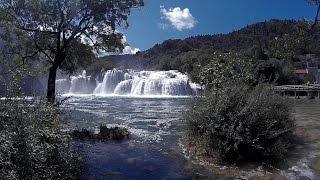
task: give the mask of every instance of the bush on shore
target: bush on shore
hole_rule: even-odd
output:
[[[0,102],[0,173],[2,179],[78,179],[81,175],[83,168],[81,159],[79,157],[72,149],[69,136],[60,130],[59,123],[61,119],[61,115],[57,108],[46,104],[37,100],[24,100],[2,99]]]
[[[254,87],[241,83],[223,85],[220,88],[213,91],[207,90],[206,97],[195,100],[190,109],[183,117],[186,121],[185,132],[185,137],[188,146],[200,150],[202,155],[207,155],[227,161],[251,161],[274,160],[283,158],[291,146],[290,137],[295,126],[294,121],[290,115],[290,110],[286,100],[273,92],[269,85],[259,85]]]

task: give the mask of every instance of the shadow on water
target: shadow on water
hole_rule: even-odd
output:
[[[320,175],[320,100],[295,100],[292,102],[293,110],[293,115],[296,120],[297,127],[295,131],[297,145],[288,158],[283,163],[275,167],[259,164],[243,165],[239,166],[210,164],[195,158],[188,157],[180,143],[182,122],[181,117],[181,113],[186,110],[191,99],[185,98],[156,98],[158,99],[148,98],[102,97],[88,96],[90,97],[72,98],[64,105],[67,112],[69,112],[71,119],[65,127],[71,129],[80,129],[85,128],[94,129],[102,125],[126,127],[132,134],[130,140],[119,143],[102,143],[76,142],[80,152],[85,158],[88,169],[88,176],[91,179],[215,179],[215,177],[226,179],[232,179],[235,177],[248,177],[252,179],[317,179]]]

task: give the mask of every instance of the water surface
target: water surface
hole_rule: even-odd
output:
[[[188,109],[188,105],[192,99],[190,98],[144,98],[121,96],[114,97],[112,96],[103,97],[91,96],[86,96],[82,97],[71,97],[64,106],[70,116],[70,120],[64,128],[75,129],[80,129],[84,128],[93,129],[97,129],[100,125],[119,126],[128,128],[131,133],[131,140],[120,142],[101,143],[79,142],[77,144],[79,150],[85,158],[85,162],[88,169],[88,177],[92,179],[217,179],[232,179],[239,176],[251,178],[259,178],[314,179],[318,179],[320,170],[320,101],[316,100],[300,100],[292,101],[293,115],[297,122],[297,127],[295,134],[303,140],[290,155],[288,159],[284,161],[284,164],[274,167],[262,164],[255,164],[245,165],[240,167],[232,165],[214,164],[209,164],[198,159],[189,157],[184,152],[183,146],[180,142],[181,138],[181,130],[183,126],[182,113]]]

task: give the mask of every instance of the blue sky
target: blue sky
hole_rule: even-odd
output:
[[[191,36],[207,34],[225,33],[245,27],[246,25],[271,19],[298,19],[305,18],[312,20],[316,12],[316,7],[307,4],[305,0],[145,0],[145,7],[133,11],[129,18],[129,29],[120,29],[125,35],[127,41],[132,49],[137,48],[142,51],[150,48],[157,43],[160,43],[167,39],[183,39]]]

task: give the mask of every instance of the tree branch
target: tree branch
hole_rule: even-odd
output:
[[[16,23],[15,24],[16,28],[20,29],[24,31],[31,32],[45,33],[52,34],[56,34],[59,32],[51,31],[37,29],[33,29],[25,27],[25,24],[23,18],[23,17],[17,15],[17,16],[9,12],[10,11],[0,10],[15,20]],[[20,19],[24,24],[24,25],[21,24],[19,20]]]
[[[84,31],[90,27],[92,26],[89,26],[90,22],[88,21],[92,18],[91,17],[86,11],[86,15],[84,15],[84,16],[79,23],[79,24],[76,29],[72,32],[71,36],[67,39],[66,40],[63,46],[63,48],[66,48],[69,43],[75,39],[79,38],[84,32]],[[86,21],[85,27],[83,28],[81,28],[82,26]]]
[[[42,33],[53,34],[58,34],[58,32],[52,31],[42,30],[36,29],[32,29],[21,26],[17,26],[17,28],[18,28],[25,31],[32,32]]]
[[[314,19],[314,23],[313,23],[308,31],[309,32],[313,29],[314,29],[318,22],[318,18],[320,13],[320,4],[318,4],[317,12],[315,18]]]
[[[0,75],[5,75],[10,73],[23,66],[24,64],[25,66],[25,61],[24,60],[28,58],[31,58],[38,54],[40,51],[41,50],[38,50],[36,51],[30,55],[29,55],[22,57],[22,63],[17,66],[16,66],[12,69],[6,72],[2,73],[0,73]]]
[[[81,34],[83,34],[91,41],[94,46],[95,44],[95,42],[85,31]],[[81,36],[81,35],[80,34],[80,36]]]
[[[6,72],[2,73],[0,73],[0,75],[5,75],[10,73],[23,66],[24,64],[24,62],[22,63],[21,64]]]
[[[58,32],[63,32],[63,28],[64,20],[65,19],[63,9],[62,9],[60,0],[57,0],[57,5],[59,10],[60,16],[60,22],[58,26]]]
[[[48,59],[50,63],[53,63],[55,61],[48,55],[50,54],[46,53],[46,49],[47,50],[49,49],[40,48],[40,47],[37,43],[35,39],[34,42],[36,46],[37,49],[41,51],[40,52],[44,54]]]

